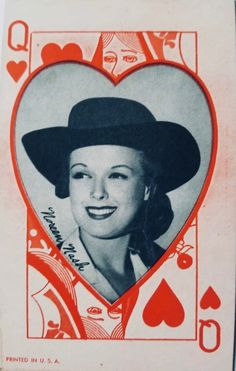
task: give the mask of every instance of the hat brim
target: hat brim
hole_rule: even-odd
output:
[[[63,164],[67,156],[75,149],[89,146],[100,145],[117,145],[129,147],[142,151],[162,170],[157,182],[165,193],[177,188],[188,181],[195,175],[199,168],[200,164],[200,154],[198,146],[195,140],[188,130],[182,126],[171,122],[158,122],[154,123],[149,123],[119,127],[107,127],[92,129],[73,129],[66,127],[55,127],[33,131],[24,135],[22,141],[26,151],[29,157],[39,172],[54,185],[56,185],[61,174]]]

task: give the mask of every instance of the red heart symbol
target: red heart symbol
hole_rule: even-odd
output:
[[[220,299],[214,290],[210,285],[202,297],[200,303],[200,307],[203,309],[209,309],[207,308],[217,309],[219,308],[221,304],[221,300]]]
[[[73,43],[69,43],[62,47],[55,43],[50,43],[45,45],[42,49],[41,53],[41,57],[44,64],[46,64],[55,63],[56,61],[65,60],[74,60],[79,61],[83,59],[82,51],[78,44]]]
[[[181,237],[186,231],[191,224],[204,198],[210,182],[214,166],[216,154],[216,126],[216,120],[214,115],[214,111],[209,94],[203,84],[197,76],[192,74],[188,71],[189,76],[196,81],[205,94],[207,101],[209,110],[212,114],[212,120],[209,119],[208,124],[213,126],[211,131],[212,135],[213,147],[209,161],[208,173],[201,179],[202,188],[198,188],[200,193],[195,204],[189,204],[189,212],[175,237],[170,244],[168,253],[162,258],[130,289],[128,293],[125,293],[125,297],[129,296],[149,278],[165,260],[171,252],[175,251],[176,245]],[[164,280],[155,294],[150,300],[145,309],[144,314],[145,321],[151,326],[156,326],[163,321],[170,326],[174,327],[180,325],[184,318],[184,311],[182,306],[178,299],[166,282]],[[11,145],[16,176],[21,191],[29,211],[32,212],[34,218],[42,221],[42,215],[39,214],[47,209],[34,208],[34,202],[32,206],[32,200],[38,199],[34,194],[34,187],[30,186],[28,190],[33,194],[29,197],[27,191],[27,187],[24,183],[26,179],[25,174],[22,176],[19,171],[23,169],[22,164],[17,164],[16,148],[22,152],[22,145],[20,136],[15,140],[15,135],[16,131],[14,130],[16,123],[21,127],[25,121],[16,121],[16,116],[19,102],[23,95],[26,84],[25,84],[17,99],[12,118],[12,122]],[[97,291],[84,280],[78,274],[65,258],[62,256],[59,258],[63,261],[63,265],[71,269],[77,280],[82,280],[88,289],[106,305],[108,304]],[[66,45],[63,50],[56,44],[48,44],[47,47],[53,51],[54,49],[54,57],[58,57],[64,50],[71,51],[71,44]],[[106,77],[110,78],[116,86],[112,85],[112,89],[118,89],[117,86],[125,76],[125,73],[115,81],[114,78],[103,71]],[[60,253],[54,242],[53,246],[52,236],[48,236],[47,243],[57,255]],[[36,70],[29,78],[27,82],[30,87],[31,80],[39,77],[39,70]],[[156,302],[161,303],[157,312],[154,306]],[[138,68],[130,70],[126,73],[126,76]],[[46,233],[40,225],[40,233]],[[167,65],[166,68],[171,69],[171,67],[178,68],[175,66]],[[41,94],[47,97],[48,90]],[[62,67],[66,66],[70,67],[70,63],[65,63]],[[78,65],[79,68],[89,68],[79,64]],[[61,66],[57,65],[49,68],[58,68]],[[65,91],[70,91],[70,87],[67,87]],[[175,306],[175,314],[173,314],[173,306]],[[149,308],[154,308],[153,314]],[[69,78],[66,83],[71,84]],[[56,219],[60,217],[56,212]],[[149,65],[144,68],[149,70]],[[140,83],[140,71],[139,72],[139,85]],[[27,129],[22,127],[22,132]],[[96,86],[97,92],[100,88]],[[41,69],[42,73],[45,65]],[[150,71],[154,67],[150,66]],[[168,303],[173,303],[170,307]],[[40,85],[44,87],[45,83]],[[51,62],[47,58],[48,63]],[[109,94],[112,91],[108,90]],[[117,300],[116,305],[119,305]],[[162,309],[164,304],[165,309]],[[155,88],[151,86],[152,90]],[[121,303],[121,296],[119,299]]]
[[[146,305],[143,312],[143,319],[146,325],[153,327],[159,326],[163,320],[169,327],[177,327],[181,325],[184,320],[185,316],[184,308],[179,300],[173,291],[165,280],[164,278]]]
[[[9,61],[6,66],[9,73],[14,80],[15,82],[19,82],[18,81],[21,77],[25,71],[27,67],[27,63],[24,61],[14,62],[16,61]]]

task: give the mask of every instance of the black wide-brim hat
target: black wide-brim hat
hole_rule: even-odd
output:
[[[77,103],[71,110],[67,127],[54,127],[32,131],[24,135],[22,139],[26,152],[38,171],[56,187],[61,178],[63,166],[70,153],[77,148],[98,145],[118,145],[132,148],[143,151],[146,155],[158,169],[158,184],[165,193],[177,188],[191,179],[197,173],[200,163],[200,153],[197,143],[189,131],[181,125],[170,122],[157,121],[153,115],[143,104],[128,99],[109,97],[102,98],[90,98]],[[69,195],[67,190],[65,194],[58,196],[63,198]]]

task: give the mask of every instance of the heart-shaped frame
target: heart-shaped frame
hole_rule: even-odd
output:
[[[217,128],[215,111],[211,97],[205,85],[197,75],[188,69],[176,63],[170,62],[168,63],[146,63],[134,67],[125,72],[118,78],[114,78],[104,70],[100,70],[99,74],[102,73],[104,77],[113,83],[115,87],[134,72],[144,73],[149,68],[165,67],[172,68],[182,72],[198,86],[202,93],[202,97],[206,100],[206,104],[209,110],[209,115],[211,123],[211,149],[206,169],[198,196],[194,202],[193,207],[187,217],[180,229],[174,236],[169,244],[168,251],[148,270],[146,274],[139,279],[136,283],[112,304],[108,303],[98,292],[81,277],[79,278],[83,283],[92,293],[96,297],[105,305],[110,308],[115,307],[134,294],[140,286],[149,279],[158,268],[165,262],[169,255],[175,251],[178,242],[184,235],[196,216],[199,209],[204,199],[211,180],[216,159],[217,145]],[[29,199],[28,189],[24,183],[26,178],[22,177],[22,170],[19,158],[19,153],[17,153],[17,143],[19,143],[19,135],[16,141],[16,123],[19,123],[19,107],[21,107],[22,99],[27,89],[30,85],[32,81],[44,71],[59,65],[70,64],[81,66],[98,71],[89,63],[77,63],[69,61],[45,67],[41,67],[34,71],[27,79],[23,85],[17,97],[13,110],[11,122],[11,148],[12,158],[16,179],[24,200],[27,207],[29,219],[39,227],[43,238],[52,249],[55,256],[59,257],[65,267],[71,270],[72,268],[66,259],[59,253],[55,243],[52,238],[48,236],[43,225]],[[74,271],[74,274],[79,274]],[[167,117],[165,120],[168,121]]]

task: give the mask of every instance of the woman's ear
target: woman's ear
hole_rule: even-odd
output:
[[[151,188],[150,184],[149,186],[145,186],[144,199],[144,201],[148,201],[148,200],[150,196]]]
[[[145,186],[144,201],[150,200],[149,199],[149,198],[153,198],[153,197],[155,194],[157,189],[157,185],[155,183],[151,183],[153,184],[147,185]]]

